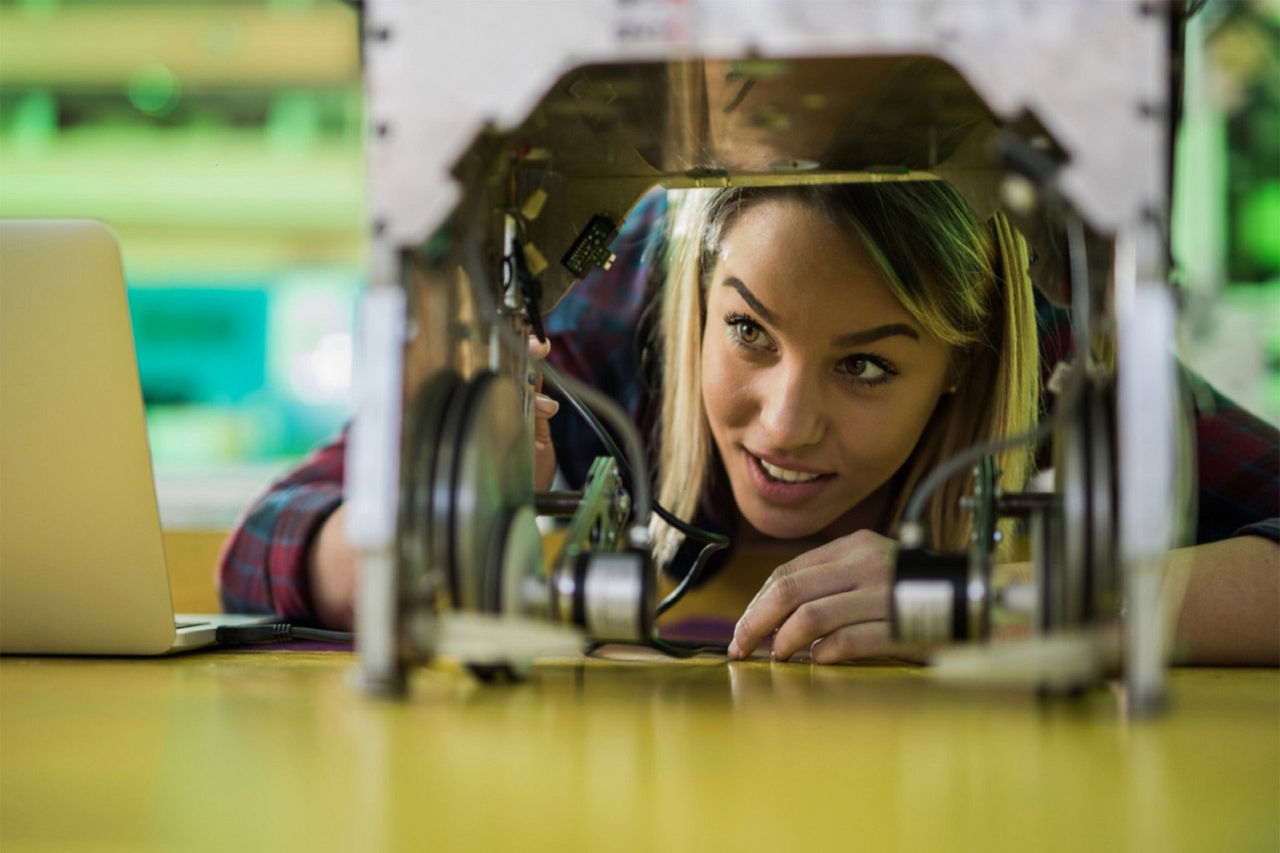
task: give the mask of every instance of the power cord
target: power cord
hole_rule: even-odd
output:
[[[688,536],[705,543],[690,570],[671,593],[666,596],[655,608],[654,617],[660,616],[676,604],[693,585],[700,579],[705,566],[712,554],[727,547],[730,542],[726,536],[690,525],[670,512],[655,500],[650,503],[654,512],[666,522]],[[604,426],[590,409],[568,388],[559,385],[561,391],[572,406],[598,437],[615,460],[628,481],[634,482],[635,476],[624,455]]]
[[[561,373],[550,364],[543,364],[540,369],[544,377],[560,390],[600,438],[631,483],[634,510],[641,524],[647,524],[650,511],[657,512],[662,519],[687,535],[707,543],[687,576],[657,607],[655,613],[660,614],[676,604],[697,578],[710,555],[728,545],[728,537],[688,525],[652,500],[648,475],[648,464],[636,428],[620,405],[606,395],[584,383]],[[479,314],[490,318],[499,341],[514,357],[521,358],[527,345],[505,321],[493,296],[484,285],[489,280],[483,249],[475,235],[482,234],[487,226],[484,194],[477,193],[464,210],[464,221],[476,226],[462,242],[462,265],[471,278]],[[598,409],[618,430],[626,447],[624,454],[591,409]],[[654,635],[653,645],[665,651],[678,648],[662,641]],[[473,178],[480,175],[484,166],[477,162]],[[535,303],[531,308],[536,314],[538,307]],[[590,401],[591,406],[584,404],[583,399]]]
[[[704,644],[667,640],[660,637],[655,630],[647,645],[674,658],[690,658],[702,654],[710,654],[727,655],[727,645]],[[599,649],[611,644],[607,642],[593,642],[588,645],[584,653],[588,657],[595,656]]]
[[[345,644],[354,642],[354,633],[297,626],[286,623],[273,623],[260,625],[223,626],[217,628],[215,634],[216,642],[221,645],[241,645],[274,643],[295,640]]]
[[[666,640],[659,637],[655,631],[650,640],[650,646],[672,657],[681,658],[690,658],[702,654],[727,655],[728,647],[724,644],[697,644]]]

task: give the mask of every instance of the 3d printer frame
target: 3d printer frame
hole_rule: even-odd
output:
[[[1104,587],[1124,602],[1125,676],[1131,709],[1156,707],[1163,695],[1162,557],[1176,540],[1177,391],[1168,350],[1175,324],[1168,279],[1169,159],[1176,86],[1169,56],[1182,4],[1128,0],[1094,4],[1005,0],[901,0],[873,3],[610,0],[505,4],[367,0],[363,20],[369,138],[370,258],[356,366],[357,410],[348,448],[349,533],[361,556],[357,619],[361,682],[373,693],[403,690],[406,668],[439,652],[441,615],[452,608],[516,618],[531,614],[529,601],[547,601],[545,616],[573,623],[574,580],[562,554],[530,577],[526,566],[539,563],[527,430],[531,409],[530,364],[516,345],[585,270],[607,259],[610,230],[647,188],[947,178],[983,216],[1002,206],[1016,217],[1046,202],[1069,212],[1092,261],[1071,286],[1057,223],[1018,218],[1040,258],[1031,275],[1043,289],[1072,297],[1083,329],[1117,349],[1114,375],[1080,380],[1079,405],[1056,426],[1057,476],[1050,496],[1020,501],[991,487],[974,498],[974,511],[1026,514],[1042,519],[1035,559],[1042,631],[1077,629],[1099,614],[1078,591]],[[602,470],[592,500],[576,499],[597,538],[574,542],[574,566],[587,554],[645,553],[644,519],[627,518],[614,473]],[[958,613],[985,595],[979,559],[945,611],[915,624],[967,624]],[[637,596],[627,580],[650,570],[633,559],[610,575],[615,606]],[[644,613],[615,610],[610,631],[644,631]],[[534,297],[513,283],[517,263],[538,282]],[[914,595],[904,570],[902,607],[947,597]]]

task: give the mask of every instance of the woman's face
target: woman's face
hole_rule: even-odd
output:
[[[949,348],[924,330],[894,297],[861,243],[800,202],[780,200],[759,202],[741,213],[722,239],[708,287],[706,323],[702,343],[702,392],[714,440],[724,462],[738,509],[750,525],[767,536],[788,539],[810,536],[842,522],[864,527],[874,523],[855,512],[908,458],[949,381]]]

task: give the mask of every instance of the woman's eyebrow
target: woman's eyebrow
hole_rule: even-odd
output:
[[[734,276],[727,276],[721,284],[730,287],[738,292],[745,302],[767,322],[776,326],[779,322],[777,315],[763,305],[741,280]]]
[[[904,336],[919,341],[919,333],[912,327],[904,323],[891,323],[852,333],[837,336],[832,339],[832,346],[836,348],[844,348],[863,345],[893,336]],[[775,326],[779,325],[778,317],[759,300],[741,280],[735,276],[727,276],[722,283],[738,292],[746,303],[767,322]]]
[[[893,323],[879,326],[857,332],[837,336],[832,339],[832,347],[841,348],[863,345],[880,340],[884,338],[899,335],[908,337],[914,340],[919,340],[919,333],[909,325],[901,323]]]

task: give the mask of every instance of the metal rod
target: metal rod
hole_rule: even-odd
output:
[[[535,493],[534,500],[534,506],[536,514],[542,516],[565,517],[571,517],[575,514],[583,499],[583,491],[549,491]]]

